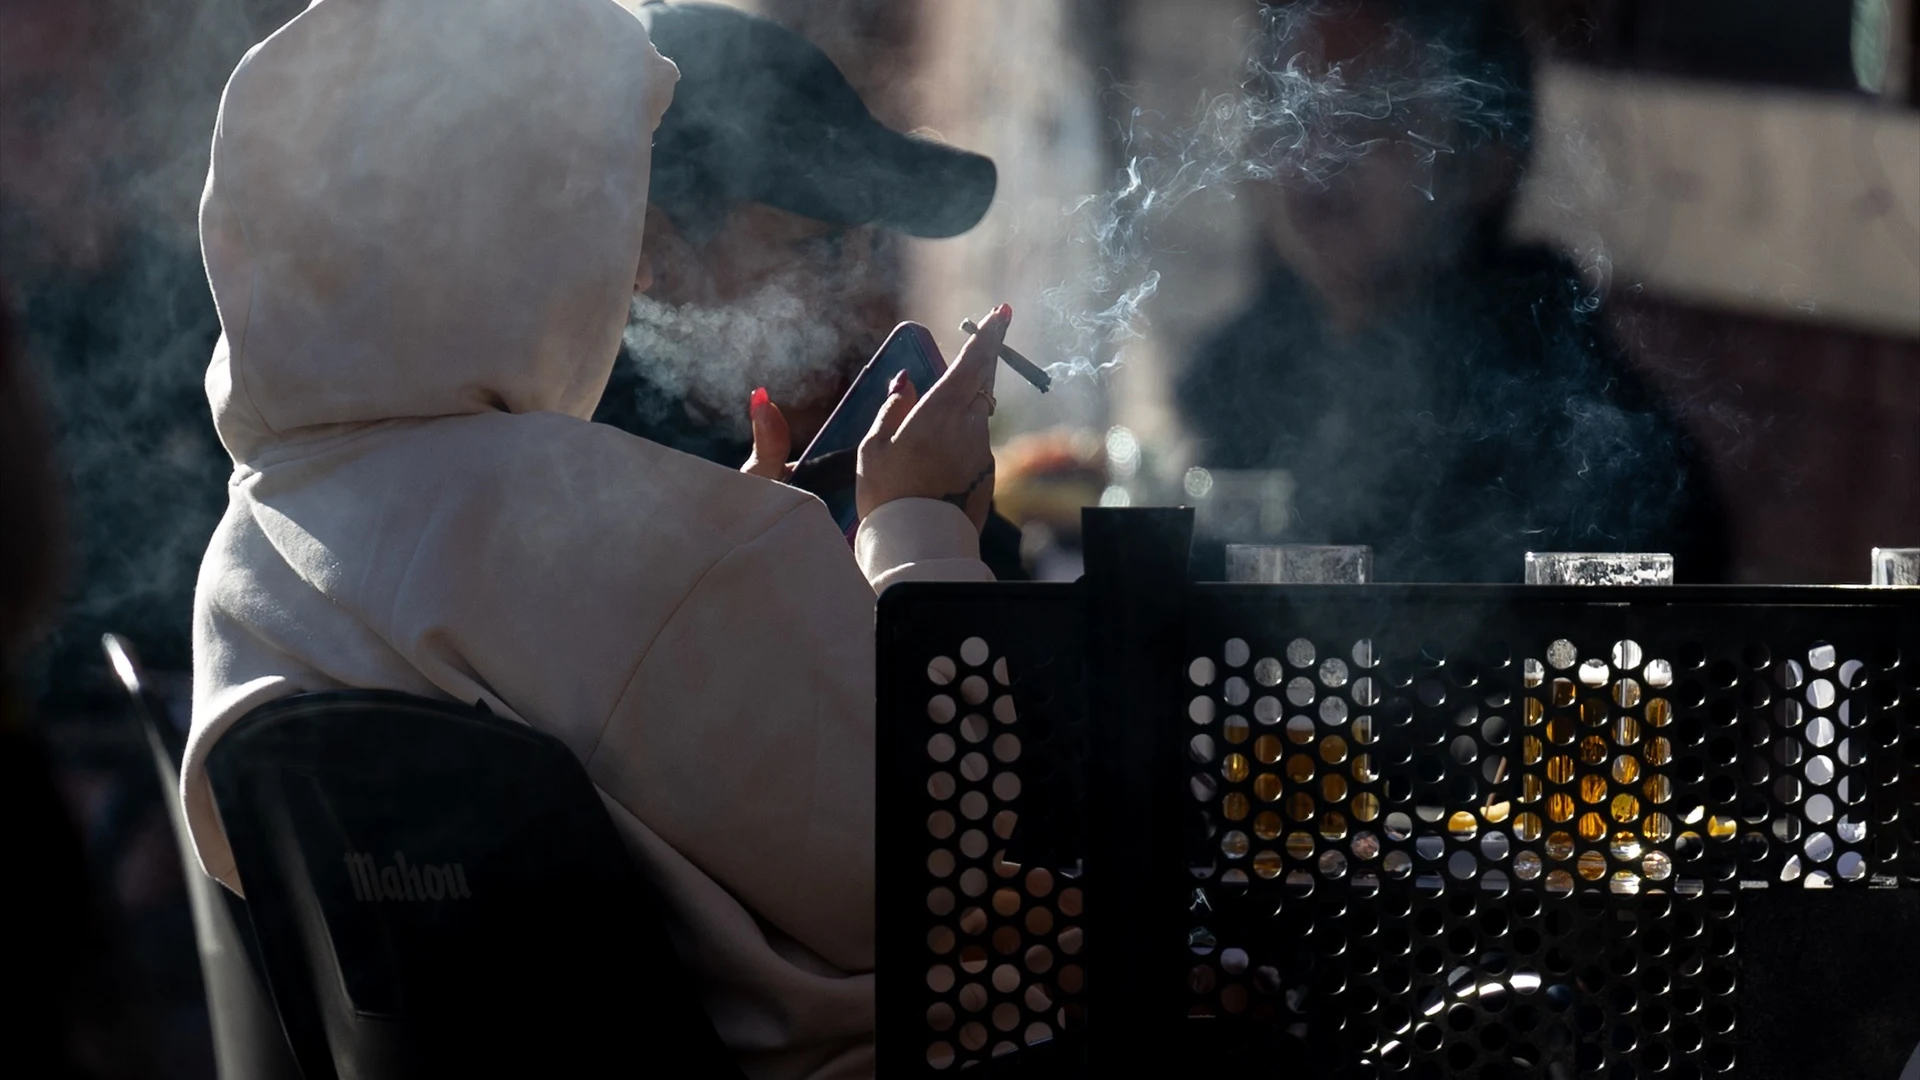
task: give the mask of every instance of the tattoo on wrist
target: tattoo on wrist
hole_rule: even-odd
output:
[[[994,474],[994,465],[990,462],[973,480],[963,492],[941,496],[941,500],[952,504],[964,510],[968,501],[977,489]]]

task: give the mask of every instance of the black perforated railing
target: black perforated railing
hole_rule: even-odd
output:
[[[1169,533],[1162,516],[1089,518],[1090,578],[1076,586],[917,586],[888,593],[881,617],[880,1039],[885,1076],[1021,1067],[1038,1075],[1100,1075],[1134,1065],[1170,1075],[1747,1077],[1896,1074],[1920,1032],[1920,747],[1910,711],[1920,689],[1920,593],[1851,589],[1582,589],[1379,586],[1188,586],[1151,555]],[[1809,941],[1831,950],[1809,967]]]

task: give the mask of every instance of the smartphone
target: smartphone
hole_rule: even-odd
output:
[[[821,497],[844,534],[851,536],[858,523],[855,487],[855,468],[858,446],[869,431],[887,397],[892,379],[903,370],[919,393],[927,393],[944,372],[946,365],[930,332],[920,324],[905,321],[897,326],[862,370],[794,468],[788,482]]]

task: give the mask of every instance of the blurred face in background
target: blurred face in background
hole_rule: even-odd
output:
[[[1341,88],[1341,101],[1314,116],[1305,133],[1304,168],[1285,172],[1261,195],[1269,239],[1283,259],[1316,290],[1336,303],[1363,303],[1455,266],[1494,201],[1502,197],[1501,148],[1471,137],[1449,108],[1443,88],[1447,74],[1423,55],[1419,44],[1365,4],[1356,7],[1316,13],[1303,21],[1299,64],[1312,82]]]
[[[635,301],[627,339],[638,363],[683,375],[691,404],[720,416],[740,412],[752,388],[764,385],[788,418],[797,451],[822,426],[850,382],[898,320],[886,236],[876,228],[837,226],[752,202],[733,209],[710,237],[696,242],[680,232],[662,212],[650,208],[645,232],[651,283]]]

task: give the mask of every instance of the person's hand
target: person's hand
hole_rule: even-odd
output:
[[[939,499],[963,508],[977,529],[984,527],[993,497],[994,467],[987,422],[994,408],[992,391],[998,364],[998,352],[1011,318],[1011,308],[1003,304],[985,318],[956,361],[922,397],[903,373],[895,378],[888,398],[859,449],[856,490],[858,512],[862,518],[894,499],[921,497]]]
[[[772,403],[764,387],[752,391],[749,407],[753,449],[741,472],[777,481],[784,481],[793,470],[787,459],[791,448],[791,438],[788,424],[780,409]]]

